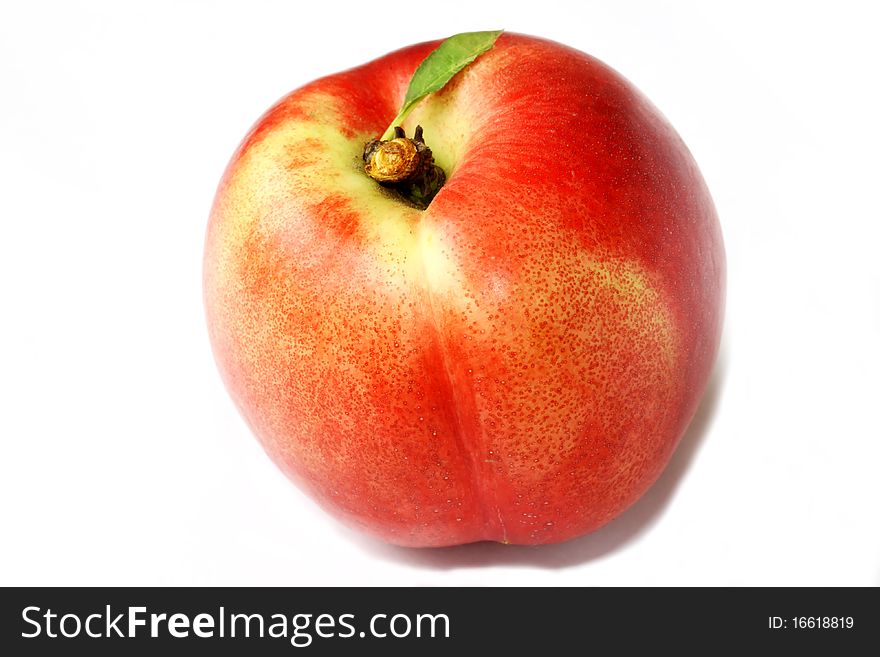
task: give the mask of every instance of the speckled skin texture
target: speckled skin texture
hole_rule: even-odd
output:
[[[414,46],[352,70],[317,81],[291,93],[259,120],[235,154],[219,186],[207,234],[203,282],[210,335],[221,374],[236,404],[272,459],[323,506],[346,522],[401,546],[440,546],[488,540],[530,545],[562,541],[596,529],[633,504],[658,477],[699,404],[717,351],[723,307],[724,256],[719,226],[708,191],[687,148],[657,110],[620,75],[583,53],[533,37],[505,34],[489,52],[415,110],[405,124],[409,135],[418,123],[449,180],[425,212],[410,207],[363,175],[360,155],[365,142],[383,132],[402,101],[410,75],[437,43]]]

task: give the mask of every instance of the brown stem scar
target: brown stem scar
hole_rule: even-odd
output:
[[[400,126],[394,126],[394,138],[387,140],[373,139],[365,144],[363,155],[365,173],[383,186],[394,189],[404,198],[422,209],[427,207],[446,180],[445,172],[435,163],[431,149],[425,144],[422,126],[416,126],[412,140],[407,138],[404,129]]]

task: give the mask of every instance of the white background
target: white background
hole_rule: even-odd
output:
[[[880,432],[878,426],[880,354],[880,157],[877,18],[871,3],[524,3],[430,2],[402,5],[363,0],[349,7],[324,2],[170,3],[5,3],[0,11],[0,222],[0,584],[507,585],[880,585]],[[552,38],[596,55],[622,72],[646,93],[677,127],[699,162],[719,209],[729,261],[727,319],[722,354],[704,404],[662,479],[632,510],[595,534],[556,547],[520,548],[488,544],[422,552],[390,547],[339,526],[285,479],[263,453],[232,406],[215,369],[204,325],[200,276],[204,230],[215,187],[234,148],[255,119],[284,93],[317,77],[356,65],[404,45],[468,30],[500,28]]]

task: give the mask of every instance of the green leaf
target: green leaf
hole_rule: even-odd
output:
[[[443,88],[451,78],[482,54],[491,49],[503,30],[456,34],[444,40],[439,47],[429,54],[416,70],[412,78],[402,106],[397,116],[382,137],[382,141],[392,137],[394,127],[400,125],[416,104],[427,95]]]

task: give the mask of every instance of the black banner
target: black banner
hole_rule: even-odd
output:
[[[855,654],[855,648],[880,644],[880,599],[876,589],[790,589],[430,588],[272,588],[23,588],[2,590],[0,646],[7,655],[62,655],[74,650],[91,655],[150,654],[175,655],[207,654],[349,654],[359,650],[380,651],[386,655],[448,655],[452,649],[491,647],[492,654],[502,651],[518,654],[568,648],[589,653],[603,646],[617,650],[749,648],[829,650],[836,654]]]

